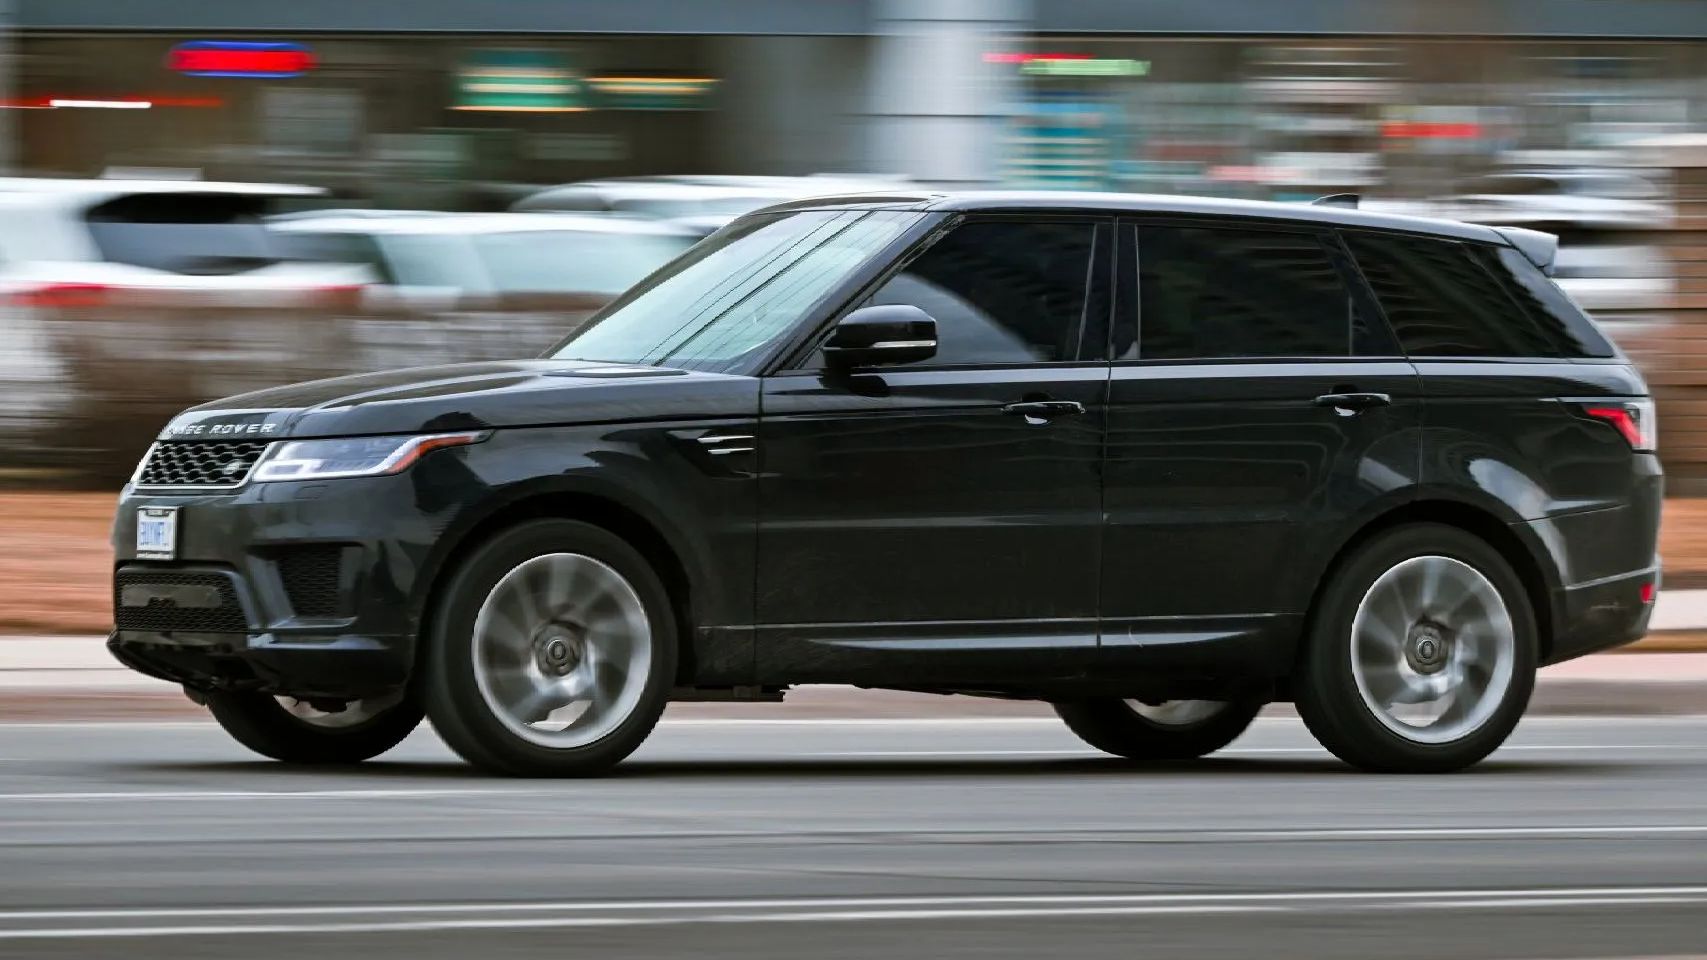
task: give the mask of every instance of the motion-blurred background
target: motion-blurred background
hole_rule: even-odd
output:
[[[633,281],[735,215],[801,195],[951,185],[1191,193],[1297,201],[1355,191],[1368,207],[1544,228],[1564,237],[1557,277],[1646,368],[1660,398],[1662,451],[1674,492],[1695,493],[1707,478],[1707,354],[1700,346],[1707,319],[1707,1],[1685,0],[557,0],[411,1],[11,0],[0,11],[0,237],[0,487],[0,630],[104,630],[101,527],[108,500],[63,493],[116,490],[162,421],[191,402],[279,382],[405,364],[536,354]]]

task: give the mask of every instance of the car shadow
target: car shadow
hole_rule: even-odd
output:
[[[1406,775],[1364,773],[1331,758],[1299,757],[1227,757],[1163,763],[1141,763],[1112,757],[1062,758],[798,758],[780,756],[762,759],[634,759],[599,778],[603,780],[867,778],[912,779],[1058,776],[1122,778],[1157,776],[1203,778],[1328,776],[1393,777]],[[518,781],[492,775],[456,761],[388,761],[381,759],[358,765],[286,765],[264,760],[151,763],[141,761],[107,765],[105,769],[151,774],[238,775],[283,783],[313,777],[351,780],[442,781],[491,784]],[[1628,774],[1637,762],[1495,759],[1453,774],[1410,775],[1438,779],[1611,774]]]

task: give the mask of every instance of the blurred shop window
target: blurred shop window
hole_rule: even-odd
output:
[[[1344,236],[1406,353],[1414,357],[1559,357],[1558,343],[1541,329],[1532,315],[1519,314],[1497,276],[1476,262],[1464,244],[1451,240],[1399,237],[1349,232]]]
[[[1240,228],[1144,226],[1140,231],[1140,360],[1169,360],[1229,357],[1332,357],[1349,355],[1368,328],[1337,266],[1317,234]]]
[[[657,235],[564,231],[560,232],[532,231],[475,236],[474,242],[498,292],[590,293],[609,295],[619,294],[688,248],[693,238]]]
[[[870,297],[872,305],[906,304],[919,307],[937,320],[939,348],[931,364],[1032,363],[1077,360],[1093,251],[1094,225],[1088,222],[1062,223],[973,222],[953,230]]]
[[[363,99],[360,91],[298,86],[268,86],[262,92],[261,107],[262,123],[267,152],[276,156],[311,155],[349,155],[355,153],[365,131],[363,124]]]
[[[122,197],[91,208],[86,215],[90,236],[105,261],[189,275],[227,275],[240,273],[277,263],[280,258],[261,218],[267,211],[267,198],[254,196],[183,193],[147,193]]]

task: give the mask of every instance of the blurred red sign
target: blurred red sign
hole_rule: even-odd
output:
[[[298,76],[314,67],[317,63],[314,54],[304,46],[291,43],[262,43],[235,41],[196,41],[175,46],[168,55],[167,65],[172,70],[194,76],[250,78],[281,78]]]

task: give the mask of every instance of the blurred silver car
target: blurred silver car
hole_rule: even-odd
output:
[[[895,178],[846,175],[780,176],[688,175],[589,180],[550,187],[517,201],[510,209],[525,212],[555,211],[627,216],[670,221],[703,237],[740,216],[770,204],[818,195],[882,191],[906,182]]]
[[[1480,179],[1465,193],[1446,199],[1434,215],[1472,222],[1529,227],[1551,231],[1570,230],[1639,229],[1664,226],[1671,216],[1660,189],[1645,179],[1616,170],[1581,169],[1560,171],[1546,170],[1501,172]]]
[[[270,224],[282,252],[300,262],[359,264],[367,273],[362,309],[424,311],[525,308],[588,314],[692,245],[697,237],[690,231],[664,224],[618,218],[548,214],[461,214],[424,212],[382,217],[347,214],[281,217]]]

